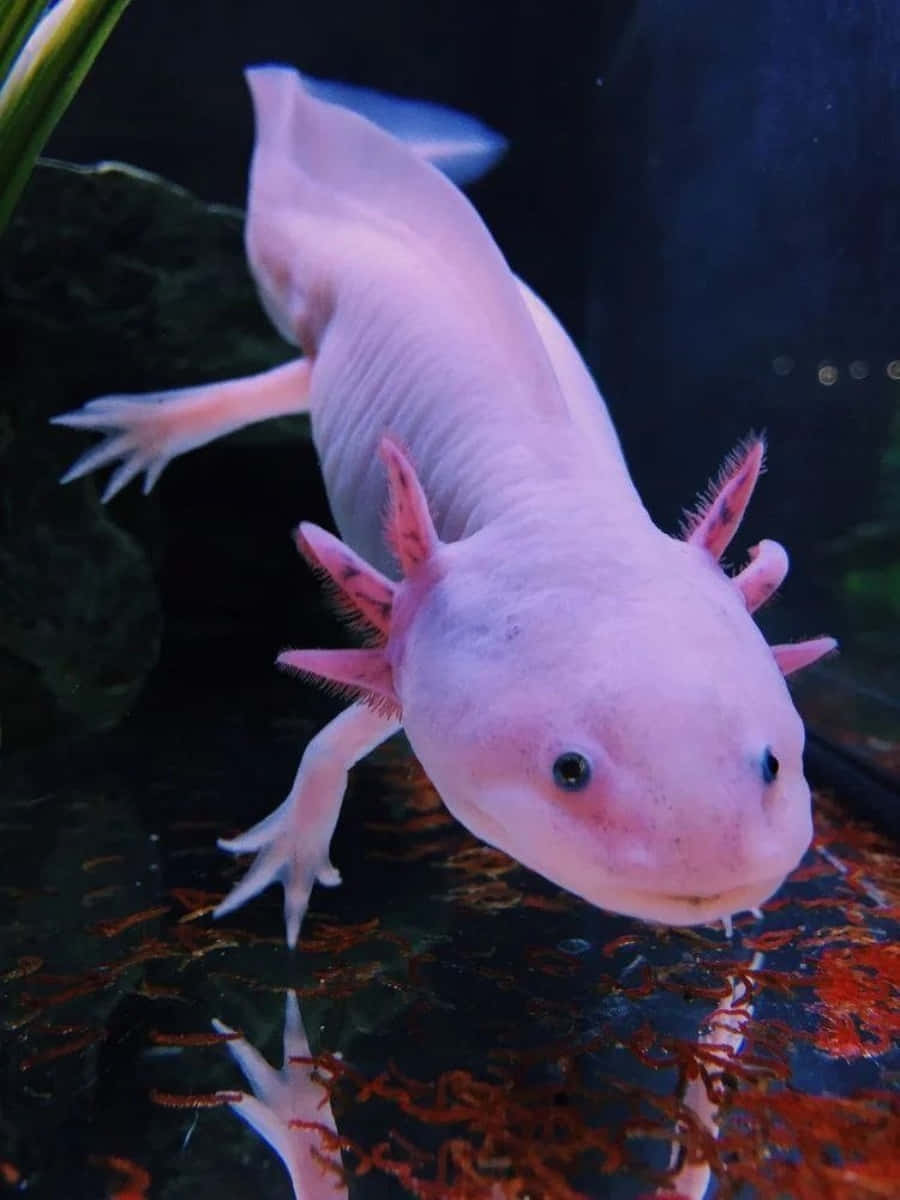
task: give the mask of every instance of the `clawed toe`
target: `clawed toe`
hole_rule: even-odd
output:
[[[127,435],[123,434],[118,436],[110,435],[99,444],[92,447],[78,458],[59,481],[64,484],[80,478],[96,469],[100,468],[133,451],[133,442]]]
[[[155,393],[152,398],[103,397],[89,402],[80,409],[61,414],[50,419],[52,424],[106,434],[105,439],[82,454],[61,478],[61,483],[65,484],[119,461],[102,495],[102,502],[106,503],[138,475],[145,472],[143,491],[148,494],[173,454],[166,423],[168,413]]]

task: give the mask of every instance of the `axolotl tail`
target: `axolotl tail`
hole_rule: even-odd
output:
[[[461,264],[469,287],[480,287],[501,325],[510,323],[510,310],[518,327],[527,320],[524,303],[495,243],[464,195],[432,165],[401,142],[355,112],[312,96],[295,70],[275,65],[250,68],[245,72],[254,105],[256,139],[250,174],[247,238],[249,260],[268,304],[275,304],[274,320],[288,340],[299,340],[295,322],[305,303],[315,305],[316,286],[333,285],[351,238],[380,233],[399,243],[418,240],[420,252],[440,261],[446,279]],[[366,273],[366,261],[355,262],[356,271]],[[315,350],[301,335],[299,339],[308,351]]]

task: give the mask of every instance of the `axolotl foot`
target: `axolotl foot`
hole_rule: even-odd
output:
[[[328,857],[328,839],[323,847],[310,841],[309,835],[298,833],[298,806],[294,796],[289,796],[275,811],[244,833],[232,839],[219,839],[217,844],[221,849],[234,854],[255,853],[254,861],[244,876],[215,910],[214,915],[219,918],[235,910],[274,883],[283,885],[286,938],[289,946],[295,947],[313,886],[316,882],[329,887],[340,885],[341,876]]]
[[[142,394],[102,396],[87,403],[81,408],[52,418],[53,424],[105,434],[105,439],[88,449],[60,479],[65,484],[106,466],[116,465],[101,498],[105,504],[133,479],[144,472],[144,494],[150,491],[169,462],[175,457],[253,422],[305,411],[308,405],[309,360],[299,359],[254,376],[169,391]]]
[[[244,1074],[253,1093],[228,1094],[229,1107],[277,1152],[289,1174],[295,1200],[314,1200],[318,1197],[340,1198],[347,1191],[338,1188],[336,1177],[339,1170],[339,1158],[330,1153],[328,1134],[337,1135],[329,1100],[327,1068],[309,1063],[310,1050],[295,993],[289,990],[286,994],[283,1043],[283,1066],[279,1069],[273,1068],[247,1040],[226,1024],[216,1019],[212,1023],[216,1032],[227,1038],[228,1052]]]
[[[280,883],[284,890],[284,906],[287,944],[294,948],[315,882],[331,888],[341,882],[340,874],[330,861],[329,848],[341,807],[350,767],[399,728],[399,721],[358,702],[345,710],[311,740],[304,752],[290,794],[275,811],[238,837],[218,841],[219,848],[234,854],[255,853],[255,859],[245,875],[214,911],[216,917],[226,916],[272,884]]]

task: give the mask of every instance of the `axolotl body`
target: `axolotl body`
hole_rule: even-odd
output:
[[[256,377],[140,397],[104,397],[58,420],[109,435],[74,466],[67,479],[120,459],[107,495],[144,470],[146,491],[171,457],[255,420],[307,410],[340,539],[309,523],[297,530],[297,544],[369,637],[364,649],[286,651],[280,664],[343,689],[354,701],[307,745],[289,796],[273,814],[223,848],[257,855],[247,874],[216,911],[224,915],[276,880],[283,884],[288,942],[294,945],[313,884],[340,882],[328,854],[350,766],[401,727],[448,808],[474,833],[565,888],[608,910],[675,925],[724,920],[767,899],[803,856],[811,837],[810,793],[803,772],[804,730],[782,677],[834,648],[830,638],[770,648],[750,615],[781,584],[788,557],[776,542],[762,541],[738,575],[728,576],[717,562],[735,532],[762,466],[763,441],[750,437],[730,458],[679,538],[655,527],[633,486],[610,417],[580,356],[550,311],[513,274],[463,193],[411,149],[358,115],[312,96],[292,69],[265,66],[247,72],[257,118],[246,230],[247,256],[266,311],[304,356]]]

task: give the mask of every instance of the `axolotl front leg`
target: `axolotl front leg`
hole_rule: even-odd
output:
[[[337,822],[350,767],[401,728],[401,706],[397,698],[387,646],[391,633],[398,585],[373,568],[337,538],[315,525],[303,522],[296,533],[298,547],[314,568],[331,581],[334,602],[369,636],[370,647],[359,650],[286,651],[277,658],[280,666],[329,683],[366,701],[354,703],[317,734],[306,748],[287,799],[269,816],[238,838],[219,840],[219,847],[233,853],[256,852],[256,859],[246,874],[214,912],[218,918],[231,912],[270,885],[279,881],[283,886],[287,943],[294,947],[314,882],[331,887],[342,882],[329,857],[329,845]],[[387,438],[381,452],[387,464],[390,503],[387,536],[405,573],[417,557],[416,546],[423,556],[434,536],[424,499],[401,451]]]
[[[295,946],[314,883],[336,887],[342,879],[330,860],[329,848],[346,788],[349,769],[400,728],[399,718],[379,712],[364,703],[353,704],[322,729],[307,745],[288,796],[276,810],[245,833],[233,839],[219,839],[219,848],[237,854],[253,852],[257,856],[249,871],[215,910],[217,918],[232,912],[273,883],[279,882],[283,885],[286,938],[289,946]]]

